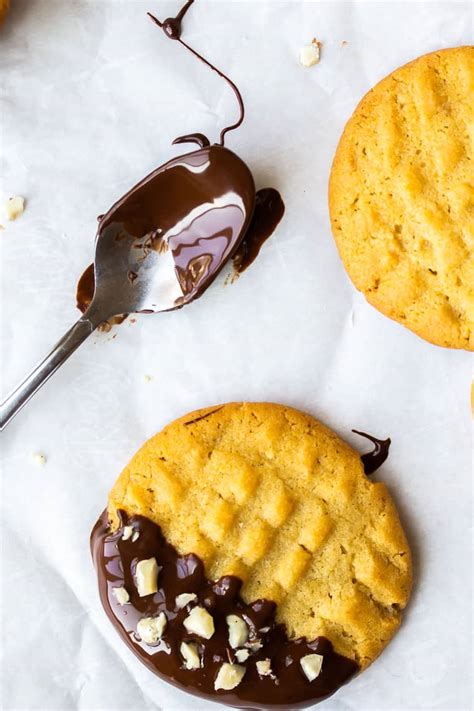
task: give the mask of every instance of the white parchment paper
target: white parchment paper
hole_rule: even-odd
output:
[[[339,260],[329,228],[326,189],[331,160],[342,128],[363,93],[390,71],[426,51],[472,42],[472,6],[467,2],[306,2],[197,0],[186,21],[185,38],[228,72],[243,90],[247,120],[226,142],[250,164],[259,187],[274,186],[281,191],[287,206],[285,219],[252,268],[231,286],[221,279],[197,302],[177,313],[138,317],[106,334],[94,335],[54,377],[2,435],[3,607],[3,709],[58,709],[217,709],[170,687],[150,674],[121,643],[100,607],[88,546],[89,532],[119,471],[144,440],[173,418],[192,409],[234,399],[277,401],[301,408],[322,419],[361,450],[365,444],[349,431],[354,427],[394,439],[390,459],[376,476],[387,482],[397,502],[413,548],[416,580],[412,600],[399,634],[375,664],[319,708],[343,710],[470,709],[471,592],[470,355],[434,347],[377,313],[353,289]],[[2,195],[23,194],[28,202],[24,216],[0,233],[2,256],[2,376],[4,391],[12,388],[75,320],[74,294],[77,277],[91,260],[97,215],[155,167],[183,149],[169,146],[174,136],[201,130],[215,140],[222,125],[237,113],[227,86],[147,22],[146,9],[164,18],[178,10],[179,2],[148,0],[13,0],[12,14],[0,34]],[[297,62],[300,47],[315,37],[323,42],[321,64],[306,70]],[[40,467],[31,456],[40,451],[48,460]]]

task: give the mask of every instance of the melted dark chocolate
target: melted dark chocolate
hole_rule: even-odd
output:
[[[285,207],[283,201],[279,192],[272,188],[265,188],[256,192],[255,208],[251,223],[242,241],[233,258],[233,265],[235,273],[239,274],[246,270],[257,257],[264,242],[270,237],[283,217],[285,211]]]
[[[304,638],[288,640],[284,626],[275,622],[276,603],[266,600],[259,600],[247,605],[239,595],[242,582],[234,576],[226,576],[215,582],[206,579],[202,562],[195,554],[181,555],[164,538],[159,527],[147,518],[139,516],[128,517],[121,511],[121,527],[111,534],[105,511],[94,528],[91,537],[91,550],[97,571],[101,601],[108,616],[124,641],[149,669],[174,685],[194,694],[241,708],[269,708],[294,709],[306,707],[332,694],[358,671],[357,663],[335,653],[328,639],[319,637],[309,642]],[[236,663],[235,652],[229,645],[226,618],[230,613],[243,617],[250,629],[249,642],[262,641],[262,647],[252,653],[242,665],[246,668],[245,676],[238,686],[231,691],[214,690],[214,681],[223,662]],[[135,585],[134,574],[138,561],[154,557],[161,568],[158,578],[158,592],[144,597],[139,596]],[[194,605],[204,606],[214,619],[215,632],[209,640],[187,632],[182,623]],[[168,621],[161,639],[155,646],[146,645],[136,632],[137,624],[142,617],[158,616],[163,611]],[[324,656],[321,674],[310,683],[300,667],[300,658],[313,652]],[[196,670],[187,670],[180,652],[182,641],[197,643],[202,667]],[[198,599],[180,611],[175,604],[176,596],[182,593],[195,593]],[[254,662],[271,658],[272,676],[259,676]],[[119,605],[112,590],[124,586],[130,597],[129,604]],[[130,525],[139,535],[137,540],[122,540],[124,525]]]
[[[226,148],[214,145],[172,159],[145,178],[116,203],[100,219],[97,238],[102,248],[109,242],[122,243],[126,240],[130,242],[134,261],[124,263],[124,289],[128,286],[140,287],[140,270],[151,251],[164,252],[171,251],[177,278],[182,294],[175,301],[175,307],[179,307],[199,297],[215,278],[225,264],[233,255],[248,227],[254,210],[255,188],[252,176],[246,164],[235,154]],[[79,280],[76,298],[78,308],[84,312],[92,300],[94,292],[94,267],[90,265]],[[99,276],[106,283],[109,276],[106,272]],[[120,293],[116,301],[120,304]]]
[[[186,13],[191,6],[195,0],[188,0],[178,13],[175,18],[168,18],[162,23],[153,18],[156,23],[161,26],[165,33],[172,39],[179,39],[181,35],[182,29],[182,21]]]
[[[242,124],[245,114],[245,107],[239,89],[231,79],[185,42],[181,39],[182,27],[182,19],[195,0],[188,0],[179,12],[175,18],[168,18],[163,22],[159,21],[153,14],[147,13],[154,23],[160,27],[169,38],[177,41],[207,66],[215,72],[229,84],[233,91],[238,102],[240,114],[238,120],[233,124],[224,128],[221,132],[219,145],[223,146],[226,133],[237,128]],[[202,134],[194,134],[194,136],[198,135],[202,137]]]
[[[174,145],[186,143],[195,143],[201,148],[203,148],[210,145],[210,141],[204,134],[198,133],[194,133],[181,136],[173,140],[172,143]]]
[[[279,192],[272,188],[258,190],[255,196],[255,208],[251,221],[242,241],[238,247],[232,259],[234,272],[239,275],[251,265],[258,255],[262,246],[275,230],[284,215],[285,207]],[[82,313],[86,311],[92,300],[95,288],[94,277],[94,267],[91,263],[81,276],[77,285],[76,298],[76,306]],[[164,252],[169,248],[161,232],[154,231],[144,239],[140,246],[144,251],[153,250]],[[135,272],[129,270],[128,279],[133,283],[137,277]],[[115,237],[116,241],[123,239],[127,236],[120,231]],[[115,323],[121,322],[126,316],[115,318]],[[196,136],[185,136],[186,141],[190,140]],[[105,216],[101,215],[98,219],[103,220]]]
[[[246,164],[235,154],[224,147],[212,145],[173,159],[155,170],[115,204],[103,217],[99,226],[99,242],[126,239],[130,240],[137,251],[137,263],[145,259],[151,250],[164,251],[162,246],[165,242],[172,254],[176,274],[183,294],[174,305],[179,306],[199,297],[217,275],[224,264],[235,252],[248,226],[254,210],[255,190],[252,176]]]
[[[360,456],[364,467],[365,474],[370,475],[373,473],[384,463],[388,456],[391,443],[391,439],[381,440],[361,431],[351,430],[355,433],[371,441],[374,445],[374,449],[372,451]]]

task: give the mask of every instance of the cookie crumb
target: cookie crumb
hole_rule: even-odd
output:
[[[15,220],[22,215],[25,209],[25,199],[20,196],[15,196],[8,199],[5,207],[7,219],[10,221],[14,221]]]
[[[344,47],[348,45],[348,41],[344,40],[342,41],[341,42],[341,47]]]
[[[47,458],[45,454],[40,452],[36,452],[32,454],[32,458],[35,464],[40,465],[38,466],[43,466],[47,463]]]
[[[300,62],[304,67],[311,67],[320,62],[320,55],[321,43],[314,37],[310,44],[305,46],[301,48],[299,56]]]

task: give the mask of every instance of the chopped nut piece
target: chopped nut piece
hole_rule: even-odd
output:
[[[322,667],[323,660],[323,656],[315,653],[316,654],[310,654],[305,656],[300,659],[300,663],[303,671],[305,675],[311,683],[319,675]]]
[[[8,220],[12,221],[17,219],[24,211],[25,207],[25,199],[20,196],[10,197],[6,204],[6,213]]]
[[[227,615],[226,620],[229,630],[229,640],[230,646],[234,649],[241,647],[247,642],[249,634],[249,630],[248,626],[242,618],[236,615]]]
[[[142,618],[137,625],[137,632],[144,643],[151,645],[156,644],[161,638],[167,623],[166,613],[162,612],[156,617],[152,617]]]
[[[223,689],[224,690],[230,690],[236,687],[242,680],[246,672],[246,668],[240,665],[227,663],[223,663],[218,673],[214,683],[215,690]]]
[[[129,594],[125,587],[121,587],[113,588],[112,592],[117,601],[120,605],[124,605],[128,603],[130,599]]]
[[[195,643],[191,643],[183,642],[180,646],[180,652],[185,662],[186,669],[190,670],[197,669],[201,668],[201,661],[198,652],[198,648]]]
[[[187,606],[191,602],[197,600],[197,595],[194,593],[182,593],[176,597],[175,602],[177,609],[182,609]]]
[[[136,567],[136,582],[139,596],[142,597],[155,593],[158,589],[158,574],[161,569],[157,563],[156,558],[152,557],[152,558],[139,561]]]
[[[193,633],[205,638],[206,639],[210,639],[213,635],[215,630],[213,617],[202,607],[198,606],[198,607],[193,608],[183,622],[184,626],[189,633]]]
[[[256,640],[258,641],[249,642],[244,646],[248,647],[251,651],[253,653],[254,653],[260,650],[263,645],[261,641],[262,640]]]
[[[32,458],[35,463],[40,466],[44,466],[47,462],[47,458],[44,454],[40,452],[35,452],[37,453],[33,453]]]
[[[264,659],[266,660],[257,661],[256,664],[257,671],[260,676],[267,676],[272,674],[271,665],[271,660],[268,658]]]
[[[241,663],[246,661],[249,657],[250,656],[250,652],[246,649],[240,649],[235,652],[235,656],[237,660],[237,661]]]
[[[320,61],[320,49],[321,43],[314,39],[310,42],[312,43],[301,48],[299,58],[302,65],[306,67],[310,67],[316,64]]]
[[[128,525],[123,528],[122,540],[127,540],[131,538],[133,534],[133,527]]]
[[[139,531],[134,531],[132,537],[132,543],[136,542],[138,539],[140,535]]]

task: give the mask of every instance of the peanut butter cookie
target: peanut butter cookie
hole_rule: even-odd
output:
[[[474,133],[474,46],[441,50],[422,56],[388,75],[362,99],[344,130],[333,163],[329,187],[329,204],[333,232],[343,262],[354,284],[377,309],[432,343],[447,347],[474,350],[474,194],[472,165]]]
[[[10,2],[9,0],[0,0],[0,24],[2,24],[9,10]]]

